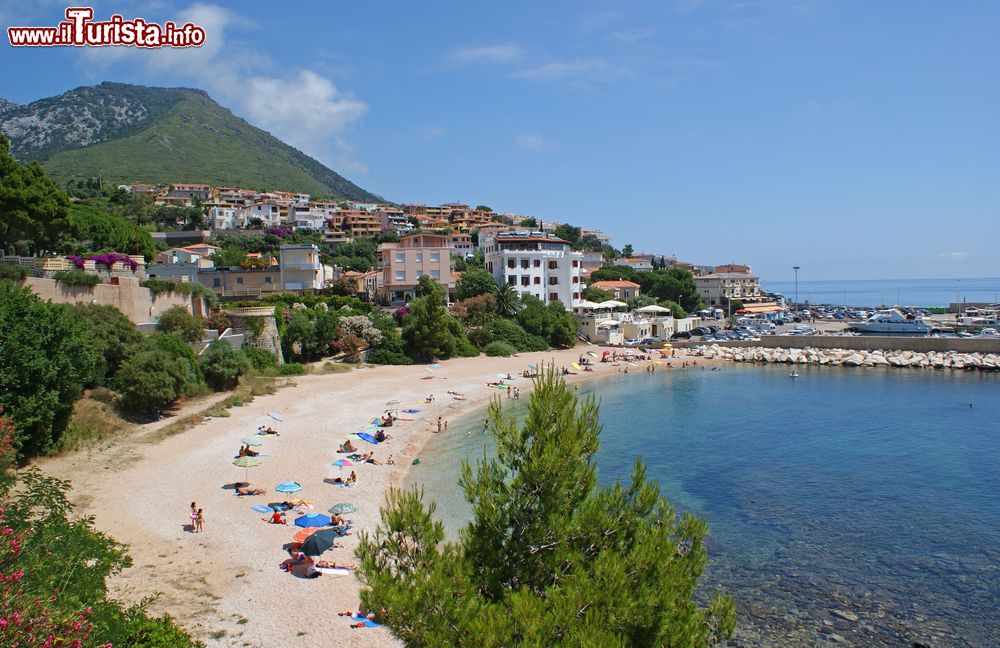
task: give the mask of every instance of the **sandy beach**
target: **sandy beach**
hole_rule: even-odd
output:
[[[347,643],[360,646],[383,646],[398,643],[385,628],[354,629],[337,612],[358,609],[360,584],[353,575],[301,579],[278,568],[289,557],[284,547],[300,529],[292,524],[297,515],[289,511],[288,526],[267,524],[249,506],[295,498],[312,501],[315,512],[325,513],[334,503],[353,502],[359,510],[346,516],[353,521],[353,535],[343,538],[343,547],[328,550],[321,559],[353,564],[358,530],[374,530],[387,489],[403,482],[410,464],[435,432],[438,415],[451,420],[468,411],[485,406],[499,390],[486,386],[504,371],[517,377],[529,364],[546,363],[568,366],[586,351],[601,351],[597,346],[579,346],[570,350],[520,354],[513,358],[449,359],[433,370],[421,365],[401,367],[361,367],[347,373],[298,376],[292,385],[230,411],[230,418],[211,418],[186,431],[155,441],[142,431],[65,456],[38,462],[44,472],[71,481],[78,514],[95,516],[96,527],[129,545],[134,565],[111,583],[115,595],[129,602],[156,595],[151,611],[171,614],[196,637],[210,646],[251,646],[274,647]],[[397,407],[401,420],[387,431],[392,438],[377,446],[354,440],[360,451],[372,451],[382,463],[392,454],[395,465],[362,464],[342,469],[329,465],[341,456],[335,452],[348,434],[359,432],[388,407]],[[271,425],[281,435],[264,437],[260,467],[249,468],[249,483],[267,491],[263,496],[238,497],[224,486],[244,479],[245,470],[231,465],[242,440],[262,426]],[[191,501],[204,509],[205,531],[196,534],[187,530]],[[594,371],[567,377],[572,381],[619,372],[615,365],[597,363]],[[304,489],[290,496],[275,492],[276,483],[297,481]],[[347,477],[353,468],[358,484],[348,489],[328,483],[338,476]],[[511,383],[526,394],[532,381],[518,377]],[[465,400],[456,400],[448,391],[463,393]],[[423,402],[430,393],[436,398],[432,404]],[[408,408],[421,410],[414,414],[401,413]],[[273,411],[282,417],[280,422],[269,416]]]

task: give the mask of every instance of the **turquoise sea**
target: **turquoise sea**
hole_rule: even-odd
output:
[[[825,281],[815,281],[799,280],[798,285],[798,298],[801,303],[857,306],[887,306],[946,307],[952,302],[984,303],[1000,303],[1000,278],[954,278],[948,279],[845,280]],[[795,299],[795,281],[761,280],[762,289],[780,293],[790,300]]]
[[[709,520],[711,562],[703,580],[706,592],[719,587],[735,596],[740,614],[739,645],[830,645],[841,639],[851,645],[1000,646],[1000,381],[999,375],[975,372],[931,373],[893,369],[797,368],[802,377],[793,380],[781,367],[728,365],[717,371],[698,368],[611,376],[580,385],[580,393],[600,397],[603,429],[597,461],[601,483],[627,478],[635,457],[640,455],[672,504]],[[435,437],[408,479],[425,487],[426,498],[435,500],[452,536],[469,513],[456,484],[460,460],[492,452],[480,411],[450,425],[449,432]]]

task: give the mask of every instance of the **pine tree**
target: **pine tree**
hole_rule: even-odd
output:
[[[391,490],[375,534],[363,534],[357,551],[363,583],[362,601],[408,645],[505,646],[509,645],[656,646],[706,646],[732,635],[736,614],[728,596],[717,595],[707,609],[695,604],[694,591],[708,558],[703,544],[707,523],[688,514],[678,518],[655,484],[646,480],[643,464],[637,460],[629,483],[598,488],[593,456],[598,448],[598,406],[591,397],[581,401],[550,368],[537,381],[523,425],[504,413],[497,399],[490,410],[498,456],[463,465],[460,483],[474,511],[458,542],[444,543],[443,525],[433,519],[434,504],[425,508],[419,491]]]

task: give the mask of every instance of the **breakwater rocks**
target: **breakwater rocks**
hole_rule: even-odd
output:
[[[837,366],[867,367],[882,366],[933,369],[1000,371],[1000,354],[966,353],[951,351],[936,352],[894,351],[864,351],[840,349],[739,347],[729,347],[717,345],[711,345],[694,351],[695,355],[708,359],[719,358],[736,362],[802,364]]]

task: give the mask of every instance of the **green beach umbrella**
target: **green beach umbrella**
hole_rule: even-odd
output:
[[[245,468],[245,480],[248,484],[248,469],[251,467],[256,467],[261,465],[261,460],[255,457],[243,456],[234,460],[233,465]]]

